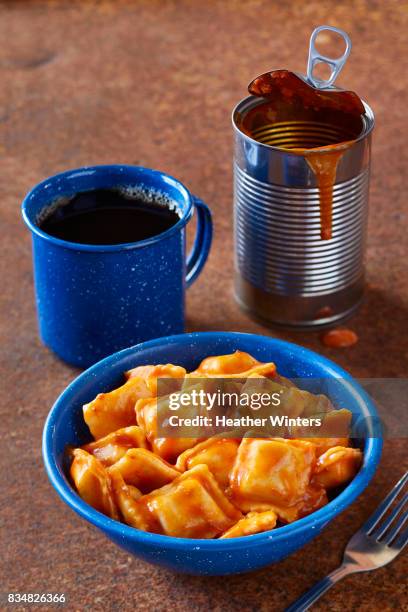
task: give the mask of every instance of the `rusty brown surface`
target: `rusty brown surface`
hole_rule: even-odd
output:
[[[57,498],[42,469],[40,438],[44,419],[54,399],[76,374],[42,346],[37,336],[33,295],[29,236],[20,219],[19,204],[26,190],[47,175],[84,164],[119,162],[155,167],[175,175],[211,205],[215,220],[215,242],[206,270],[188,294],[188,328],[192,330],[239,330],[274,335],[306,345],[335,360],[357,377],[407,377],[408,331],[406,86],[403,61],[408,49],[407,5],[402,2],[320,2],[220,1],[214,2],[144,0],[140,2],[1,2],[0,115],[1,316],[0,328],[1,354],[1,507],[2,554],[0,560],[1,592],[66,592],[71,610],[190,610],[281,610],[339,563],[346,541],[407,466],[406,441],[387,441],[380,468],[368,490],[309,545],[277,565],[249,575],[219,578],[180,576],[129,557],[85,523]],[[254,76],[272,68],[305,69],[308,37],[314,26],[324,23],[340,26],[350,33],[355,48],[338,84],[354,90],[370,102],[376,114],[367,266],[368,288],[365,303],[348,324],[359,334],[359,344],[342,351],[321,346],[318,333],[272,332],[248,320],[232,299],[231,180],[231,144],[230,111]],[[355,575],[339,583],[315,610],[398,610],[408,606],[406,556],[374,573]]]

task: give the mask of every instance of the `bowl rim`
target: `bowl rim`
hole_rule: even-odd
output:
[[[135,345],[117,352],[101,360],[77,376],[57,398],[48,415],[43,429],[42,446],[43,459],[47,475],[52,485],[62,500],[78,514],[107,534],[125,541],[139,542],[149,547],[153,546],[171,550],[182,550],[191,549],[200,550],[225,551],[237,548],[256,546],[263,542],[270,544],[283,541],[304,530],[322,528],[356,499],[367,486],[373,477],[381,456],[383,442],[382,437],[367,437],[363,457],[363,464],[358,473],[342,492],[320,509],[303,518],[281,527],[256,534],[227,539],[206,539],[182,538],[145,532],[110,518],[96,510],[81,499],[61,474],[53,448],[53,439],[56,421],[60,411],[88,378],[97,376],[100,370],[112,365],[116,365],[131,354],[135,354],[166,344],[176,345],[180,343],[191,342],[200,337],[209,340],[250,338],[253,340],[269,344],[277,350],[281,348],[297,352],[297,356],[316,359],[326,369],[329,376],[346,380],[366,415],[379,418],[375,406],[364,390],[352,376],[335,363],[313,351],[296,344],[268,336],[239,332],[211,332],[186,333],[162,337]]]

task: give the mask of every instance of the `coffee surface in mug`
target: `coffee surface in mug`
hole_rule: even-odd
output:
[[[39,227],[48,234],[57,238],[75,243],[97,245],[112,245],[136,242],[150,238],[162,233],[176,224],[181,219],[174,204],[159,194],[155,195],[123,189],[97,189],[76,194],[67,201],[55,202],[49,206],[41,216]]]

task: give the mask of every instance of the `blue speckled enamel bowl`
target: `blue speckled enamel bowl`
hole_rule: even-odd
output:
[[[60,396],[49,413],[43,432],[43,456],[48,477],[59,495],[68,505],[122,548],[143,560],[181,572],[193,574],[220,575],[251,571],[283,559],[315,538],[328,523],[354,501],[370,482],[380,459],[382,444],[381,438],[366,437],[369,432],[363,432],[364,461],[361,469],[349,485],[334,499],[321,509],[302,519],[274,530],[250,536],[223,540],[205,540],[178,538],[146,533],[106,517],[84,502],[73,489],[66,475],[65,452],[66,445],[83,445],[90,437],[82,416],[82,405],[92,399],[99,392],[106,391],[122,384],[124,371],[141,364],[173,363],[181,365],[192,371],[203,358],[209,355],[229,353],[238,349],[249,352],[261,361],[276,361],[278,370],[283,376],[295,378],[335,378],[338,397],[353,413],[353,417],[368,423],[377,418],[376,410],[365,392],[349,374],[329,360],[311,351],[296,345],[268,337],[230,332],[206,332],[177,335],[153,340],[121,351],[99,362],[76,378]]]

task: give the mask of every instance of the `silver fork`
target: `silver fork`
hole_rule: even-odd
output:
[[[301,612],[305,611],[339,580],[352,573],[375,570],[391,562],[403,549],[408,541],[408,526],[404,531],[403,528],[408,518],[408,494],[404,489],[408,481],[408,473],[407,471],[359,531],[354,534],[348,543],[344,553],[342,565],[316,584],[295,602],[287,608],[285,612]],[[397,498],[401,492],[401,496],[397,501]],[[397,503],[393,506],[396,499]]]

